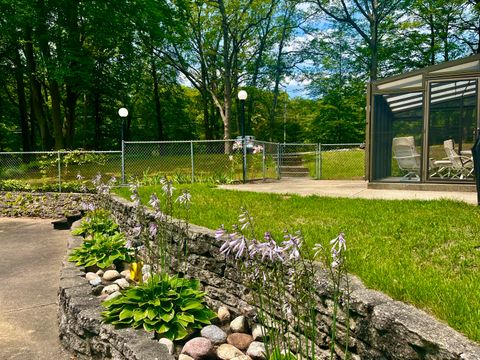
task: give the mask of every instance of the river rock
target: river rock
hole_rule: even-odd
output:
[[[102,276],[104,275],[104,270],[100,269],[96,272],[97,275],[101,277]]]
[[[130,283],[125,279],[124,278],[120,278],[116,280],[115,279],[114,284],[117,284],[121,289],[125,289],[129,287],[130,287]]]
[[[245,316],[237,316],[230,324],[230,328],[233,333],[247,333],[248,329],[248,325],[247,320]]]
[[[255,360],[262,360],[266,358],[266,351],[265,344],[261,342],[255,341],[249,345],[246,354]]]
[[[252,358],[250,356],[246,355],[240,355],[242,356],[238,356],[231,359],[232,360],[252,360]]]
[[[219,308],[217,314],[218,319],[223,323],[229,321],[231,316],[230,312],[227,307],[223,306]]]
[[[227,343],[234,346],[239,349],[242,350],[246,350],[253,341],[253,337],[251,335],[243,333],[231,333],[227,338]]]
[[[102,291],[102,295],[109,295],[120,290],[120,287],[116,284],[110,284],[112,285],[105,286]]]
[[[236,357],[242,356],[245,354],[244,353],[234,346],[229,344],[223,344],[218,347],[217,352],[217,357],[222,360],[230,360]]]
[[[102,282],[101,278],[97,276],[96,278],[89,280],[89,283],[93,286],[97,286],[101,284]]]
[[[213,350],[213,346],[212,342],[208,339],[203,337],[198,337],[190,340],[185,344],[181,352],[183,354],[190,355],[193,359],[197,360],[201,359],[206,358],[212,355]]]
[[[267,329],[263,326],[259,324],[254,324],[252,327],[252,336],[255,342],[257,340],[262,340],[266,338],[267,334]]]
[[[221,344],[226,342],[227,336],[227,335],[222,329],[215,325],[208,325],[201,330],[201,336],[208,339],[214,344]]]
[[[180,354],[178,358],[178,360],[195,360],[192,357],[185,354]]]
[[[116,291],[112,293],[105,298],[104,301],[107,301],[115,298],[122,295],[119,291]]]
[[[123,278],[128,279],[126,280],[130,279],[130,270],[123,270],[120,274]]]
[[[167,338],[162,338],[158,340],[158,342],[166,346],[170,355],[172,355],[174,351],[174,345],[173,341]]]
[[[92,272],[87,272],[85,275],[86,280],[90,281],[98,278],[98,279],[100,278],[96,273]]]
[[[107,270],[103,275],[103,280],[109,281],[113,281],[121,277],[118,271],[114,270]]]

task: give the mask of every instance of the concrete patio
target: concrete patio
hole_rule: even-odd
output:
[[[446,199],[466,202],[473,205],[477,205],[477,192],[447,191],[431,191],[409,190],[381,189],[367,189],[367,181],[337,180],[316,180],[300,178],[284,178],[277,181],[259,182],[243,184],[227,185],[222,185],[218,188],[234,190],[286,194],[297,194],[303,196],[315,195],[329,197],[355,198],[372,199],[401,200],[431,200]]]

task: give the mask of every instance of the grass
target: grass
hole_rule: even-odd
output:
[[[190,155],[190,149],[178,149],[178,154],[164,154],[156,151],[154,146],[144,148],[134,149],[128,152],[125,158],[125,169],[126,179],[162,176],[181,178],[186,182],[190,182],[192,173],[192,159]],[[14,179],[24,181],[34,187],[44,184],[53,184],[58,182],[58,156],[56,152],[49,155],[30,155],[30,162],[23,162],[22,155],[3,156],[0,160],[0,180],[9,180]],[[229,182],[242,180],[242,155],[237,151],[230,156],[216,149],[210,149],[217,152],[205,153],[194,153],[193,162],[195,181],[202,182]],[[65,158],[69,155],[62,155],[60,163],[62,182],[75,181],[78,173],[87,179],[91,179],[100,172],[106,178],[113,176],[120,177],[122,165],[120,154],[87,155],[85,162],[79,164],[72,161],[75,157]],[[364,150],[353,149],[348,151],[335,150],[322,152],[322,160],[321,179],[362,179],[364,175]],[[262,154],[247,154],[247,179],[277,178],[277,171],[275,155],[266,154],[265,167],[263,167]],[[304,165],[308,168],[312,177],[316,177],[315,160],[315,153],[304,157]]]
[[[480,276],[480,209],[463,203],[451,201],[401,201],[325,198],[314,196],[306,197],[242,192],[222,190],[203,184],[177,186],[181,188],[188,188],[192,194],[191,222],[214,230],[222,224],[229,225],[236,222],[240,207],[245,206],[256,220],[258,238],[266,231],[273,231],[277,239],[281,239],[283,229],[302,230],[307,242],[311,244],[319,242],[326,244],[340,232],[344,232],[349,246],[348,255],[350,271],[360,277],[367,287],[383,291],[395,299],[411,303],[427,311],[475,341],[480,342],[480,287],[478,283]],[[160,187],[144,187],[139,190],[145,204],[151,192],[161,193]],[[128,189],[117,189],[120,195],[129,198]]]

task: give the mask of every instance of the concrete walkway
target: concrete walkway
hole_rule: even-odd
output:
[[[471,192],[433,191],[427,191],[379,189],[367,189],[367,183],[363,181],[323,180],[316,180],[300,178],[285,178],[278,181],[251,183],[234,185],[225,185],[219,186],[219,188],[243,191],[264,192],[286,194],[296,194],[304,196],[313,195],[332,197],[343,197],[352,198],[402,200],[424,200],[447,199],[462,201],[475,205],[477,204],[477,192]]]
[[[61,262],[66,251],[67,232],[54,230],[50,220],[20,218],[0,218],[0,359],[5,360],[61,360],[74,359],[61,346],[58,339],[57,310],[57,292]]]

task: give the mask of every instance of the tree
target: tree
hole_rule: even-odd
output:
[[[387,1],[369,0],[365,1],[353,0],[341,0],[337,1],[317,0],[313,0],[317,7],[331,20],[339,23],[343,23],[352,28],[360,37],[368,49],[368,70],[370,80],[376,80],[379,73],[379,63],[382,59],[379,58],[379,50],[385,45],[382,41],[389,30],[389,27],[405,14],[405,9],[409,4],[409,0],[393,0]]]

